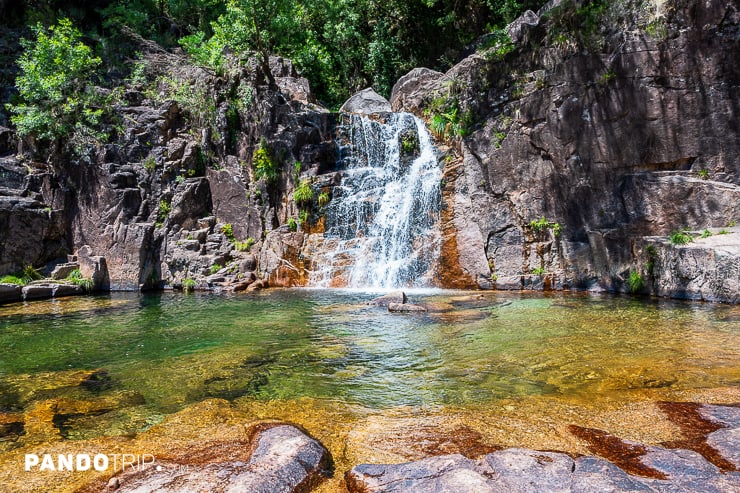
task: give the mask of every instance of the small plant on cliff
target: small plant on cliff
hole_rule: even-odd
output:
[[[249,252],[251,248],[254,244],[255,243],[255,239],[251,237],[250,237],[243,241],[238,241],[234,242],[234,245],[237,251],[244,252]]]
[[[607,85],[616,78],[616,73],[612,70],[608,70],[607,72],[603,73],[600,77],[598,81],[599,85],[603,87]]]
[[[191,278],[187,278],[182,281],[182,288],[185,293],[189,293],[193,291],[194,290],[196,286],[196,281]]]
[[[294,192],[293,197],[296,204],[300,206],[310,203],[313,198],[314,193],[309,180],[303,180],[298,186]]]
[[[532,274],[538,276],[543,276],[546,272],[546,271],[544,267],[535,267],[537,268],[533,268],[531,271]]]
[[[707,229],[706,228],[700,236],[701,239],[707,238],[713,236],[713,233]]]
[[[163,199],[159,202],[157,217],[157,220],[155,224],[157,227],[161,227],[164,222],[172,209],[171,204],[167,200]]]
[[[273,184],[279,179],[279,172],[276,164],[270,155],[268,148],[266,139],[262,138],[258,147],[254,152],[252,161],[257,179],[263,179],[269,184]]]
[[[644,287],[644,281],[641,274],[637,271],[631,271],[628,280],[629,292],[634,293],[641,291]]]
[[[697,172],[697,174],[701,179],[706,180],[709,178],[709,171],[706,169],[699,169]]]
[[[531,221],[529,225],[532,230],[538,233],[540,233],[550,229],[555,237],[559,237],[562,233],[562,227],[559,223],[550,221],[543,216],[540,219]]]
[[[326,192],[322,192],[318,195],[318,199],[317,199],[319,207],[324,207],[328,204],[330,200],[330,195]]]
[[[307,223],[309,218],[309,214],[308,210],[305,210],[305,209],[300,212],[299,217],[299,222],[302,226]]]
[[[288,229],[292,232],[293,232],[297,231],[297,227],[298,225],[295,219],[291,217],[288,221]]]
[[[144,162],[144,167],[147,171],[151,172],[155,170],[157,164],[155,158],[151,155],[149,156],[148,156]]]
[[[687,231],[683,230],[676,230],[670,234],[669,239],[671,244],[676,245],[684,245],[693,242],[693,238]]]
[[[229,241],[233,243],[235,240],[233,233],[233,228],[232,224],[228,223],[226,223],[221,227],[221,231],[226,237]]]
[[[217,263],[217,264],[212,265],[209,269],[209,274],[211,275],[215,274],[222,269],[223,269],[223,266],[222,265]]]

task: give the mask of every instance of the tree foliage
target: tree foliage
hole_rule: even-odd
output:
[[[13,115],[11,119],[21,136],[32,136],[38,139],[52,141],[73,136],[80,139],[97,136],[96,127],[100,121],[103,110],[95,106],[96,97],[89,83],[90,78],[97,66],[101,64],[101,59],[93,55],[92,50],[80,40],[81,35],[68,18],[64,18],[47,30],[40,23],[35,26],[35,40],[21,40],[25,50],[18,61],[21,72],[15,81],[22,103],[6,105]]]
[[[112,0],[89,2],[78,0],[66,3],[56,0],[33,0],[35,6],[26,10],[26,18],[51,24],[59,13],[78,19],[84,19],[90,35],[99,39],[107,59],[125,58],[130,56],[119,33],[124,25],[145,37],[156,40],[166,48],[172,48],[179,44],[200,64],[215,68],[221,67],[226,53],[243,58],[258,53],[264,61],[268,53],[289,57],[304,77],[308,78],[319,99],[331,106],[336,106],[355,91],[371,86],[386,97],[399,76],[418,65],[445,71],[464,54],[470,44],[483,34],[505,25],[526,9],[537,9],[545,0],[363,0]],[[123,54],[112,53],[117,47]]]

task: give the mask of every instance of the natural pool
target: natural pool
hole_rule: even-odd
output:
[[[213,398],[227,399],[254,417],[288,419],[299,422],[322,437],[329,448],[353,449],[347,442],[372,442],[380,429],[395,429],[398,436],[422,422],[454,431],[462,423],[482,434],[480,440],[497,444],[568,448],[562,437],[548,438],[548,426],[559,437],[560,421],[549,421],[548,415],[561,413],[562,422],[588,422],[595,405],[619,410],[647,400],[701,396],[720,388],[719,401],[734,398],[740,379],[740,307],[579,293],[522,293],[438,291],[410,292],[411,301],[428,306],[429,313],[397,315],[367,304],[377,293],[334,290],[292,289],[240,295],[118,294],[0,306],[0,415],[25,412],[38,403],[59,399],[113,402],[88,414],[71,412],[55,422],[63,439],[92,439],[109,435],[133,436],[189,405]],[[104,369],[92,385],[54,385],[79,369]],[[0,453],[24,445],[24,436],[0,440]],[[395,450],[376,450],[370,455],[391,460],[410,456]],[[368,456],[358,452],[346,461]],[[348,424],[364,419],[359,429]],[[458,423],[449,428],[450,416]]]

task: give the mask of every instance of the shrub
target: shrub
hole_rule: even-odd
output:
[[[540,276],[544,275],[546,271],[544,267],[536,267],[531,270],[531,273],[534,275]]]
[[[314,193],[308,180],[303,180],[298,186],[294,192],[293,197],[296,204],[300,205],[304,205],[309,203],[313,198]]]
[[[171,205],[166,199],[160,200],[158,208],[156,225],[159,227],[163,224],[172,209]]]
[[[195,289],[196,285],[196,281],[191,278],[187,278],[183,280],[182,284],[182,288],[185,293],[187,293],[191,292]]]
[[[534,220],[529,223],[530,228],[534,231],[538,233],[544,232],[545,230],[550,229],[555,237],[559,237],[562,233],[562,225],[556,222],[552,222],[548,220],[543,216],[538,220]]]
[[[300,212],[299,217],[299,221],[301,225],[303,225],[307,223],[309,218],[309,214],[307,209],[306,211],[305,209]]]
[[[639,272],[635,271],[631,271],[628,280],[629,290],[632,294],[638,292],[644,288],[644,282],[642,276]]]
[[[211,274],[211,275],[215,274],[223,268],[224,267],[220,264],[213,264],[209,269],[209,274]]]
[[[709,171],[706,169],[702,168],[697,171],[697,174],[701,179],[706,180],[709,178]]]
[[[24,279],[15,275],[6,275],[1,278],[0,279],[0,283],[9,284],[15,284],[21,286],[25,286],[28,282]]]
[[[707,238],[713,236],[712,232],[707,229],[706,228],[700,236],[700,238]]]
[[[229,241],[233,243],[235,240],[233,233],[233,228],[232,224],[228,223],[225,223],[221,228],[221,232],[226,236]]]
[[[676,245],[684,245],[693,242],[693,237],[684,230],[678,230],[671,233],[669,239],[671,244]]]
[[[251,237],[250,237],[246,239],[248,240],[242,241],[238,241],[234,242],[234,245],[237,251],[244,252],[249,252],[251,248],[254,244],[255,243],[255,239]]]
[[[273,159],[272,159],[268,150],[266,141],[263,137],[258,147],[254,152],[252,161],[256,177],[259,179],[263,179],[269,184],[274,184],[279,177],[279,172],[276,164]]]
[[[34,41],[22,40],[23,53],[18,61],[20,73],[16,80],[19,95],[23,102],[6,106],[13,115],[11,119],[21,136],[33,136],[39,140],[56,141],[63,138],[70,138],[77,144],[99,139],[101,135],[95,129],[99,123],[103,112],[101,108],[100,99],[91,89],[90,79],[95,69],[101,62],[100,58],[93,56],[91,49],[80,40],[81,34],[68,19],[64,18],[47,30],[39,23],[33,30],[36,36]]]
[[[288,221],[288,229],[292,232],[298,231],[297,230],[297,223],[295,219],[291,217]]]
[[[324,207],[329,204],[330,199],[329,194],[325,192],[321,192],[318,197],[318,204],[320,207]]]
[[[75,269],[68,275],[66,279],[76,285],[81,287],[85,292],[89,292],[93,290],[94,284],[92,279],[83,277],[82,273],[79,269]]]

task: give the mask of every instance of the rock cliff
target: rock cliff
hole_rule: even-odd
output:
[[[441,287],[499,289],[602,289],[737,303],[740,283],[740,230],[733,228],[740,217],[740,166],[738,159],[740,13],[736,4],[712,0],[621,0],[617,2],[553,0],[536,13],[529,11],[502,32],[479,39],[476,51],[444,74],[419,67],[400,79],[392,91],[390,107],[424,117],[439,143],[444,174],[441,213],[443,245],[435,283]],[[269,75],[257,61],[232,61],[221,74],[192,66],[183,58],[142,41],[146,80],[122,79],[116,109],[120,119],[115,139],[74,156],[55,153],[41,162],[8,128],[0,127],[0,227],[0,274],[32,265],[50,271],[61,262],[75,265],[101,289],[128,290],[155,288],[238,290],[306,284],[318,255],[312,240],[324,230],[322,210],[340,179],[337,171],[348,119],[316,104],[306,80],[299,77],[289,60],[271,57]],[[388,102],[367,90],[348,102],[348,112],[363,101],[387,112]],[[674,233],[697,241],[686,245],[668,239]],[[301,187],[310,187],[310,198],[299,198]]]
[[[737,158],[740,72],[737,63],[740,13],[736,5],[718,1],[675,0],[664,2],[550,2],[537,13],[529,12],[509,27],[510,40],[483,40],[480,49],[444,74],[418,68],[397,82],[391,100],[394,111],[411,111],[448,128],[468,118],[460,137],[441,136],[457,148],[445,163],[445,249],[441,272],[442,285],[510,289],[585,288],[641,292],[698,299],[736,301],[740,268],[740,237],[731,227],[740,216],[740,164]],[[696,263],[697,247],[688,248],[645,237],[663,237],[686,229],[725,234],[721,254],[708,244],[701,256],[712,259]]]

